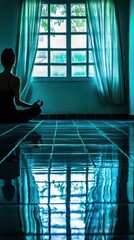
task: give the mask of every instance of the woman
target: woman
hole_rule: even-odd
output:
[[[20,80],[18,76],[13,75],[11,71],[15,63],[15,56],[14,52],[11,48],[7,49],[7,48],[2,52],[1,57],[1,61],[4,68],[4,71],[0,73],[0,123],[22,123],[27,122],[31,119],[35,118],[37,116],[41,113],[41,107],[43,104],[43,102],[39,100],[32,104],[25,102],[20,99]],[[16,107],[16,105],[26,108],[27,109],[18,110]],[[15,99],[15,104],[14,102]]]

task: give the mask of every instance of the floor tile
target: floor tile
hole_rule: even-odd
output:
[[[26,124],[0,124],[0,240],[20,240],[44,240],[48,239],[55,240],[91,240],[111,240],[115,239],[128,240],[134,239],[134,121],[102,120],[44,120],[40,121],[32,121]]]

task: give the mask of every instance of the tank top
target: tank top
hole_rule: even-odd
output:
[[[10,78],[8,80],[8,88],[10,89],[6,90],[1,90],[0,88],[0,113],[5,113],[15,111],[16,107],[15,109],[14,98],[15,95],[13,90],[11,89],[9,84]]]

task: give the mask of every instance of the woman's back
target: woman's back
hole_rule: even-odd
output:
[[[14,97],[14,92],[12,87],[11,86],[11,81],[10,83],[12,76],[13,75],[9,74],[0,73],[0,113],[5,112],[10,112],[14,110],[15,110]]]
[[[35,102],[32,104],[25,102],[20,99],[20,78],[12,74],[11,71],[15,63],[15,55],[14,51],[10,48],[11,49],[5,48],[1,54],[1,62],[3,66],[4,70],[0,75],[0,123],[22,123],[27,122],[32,119],[39,115],[41,112],[41,108],[40,108],[43,104],[43,102],[39,100]],[[16,109],[16,105],[22,107],[27,109]],[[15,103],[14,105],[14,101],[15,99]]]

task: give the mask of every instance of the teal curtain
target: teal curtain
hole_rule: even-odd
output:
[[[117,21],[114,0],[86,0],[87,20],[88,23],[89,39],[93,48],[93,53],[95,64],[96,79],[96,83],[99,95],[102,102],[105,103],[121,104],[125,103],[125,78],[123,60],[123,55],[121,49],[121,41]]]
[[[31,78],[33,66],[36,54],[37,47],[38,41],[38,36],[40,21],[42,2],[42,0],[22,0],[21,4],[20,15],[19,34],[17,44],[16,57],[16,61],[15,74],[19,76],[21,80],[21,99],[26,100],[28,95],[30,92],[32,85],[32,76]]]
[[[1,63],[0,66],[0,73],[3,69],[3,67]]]

